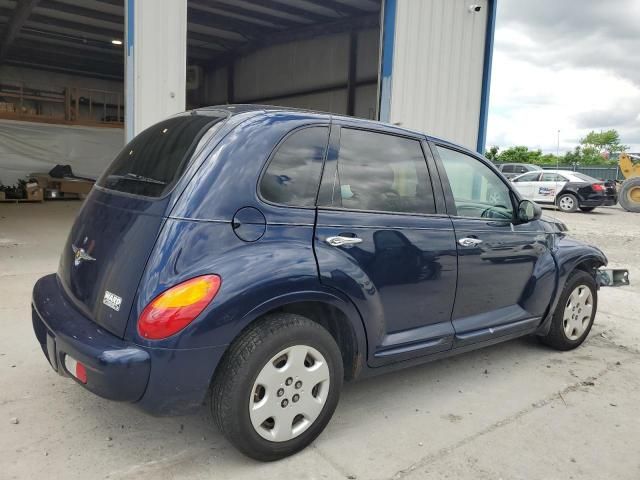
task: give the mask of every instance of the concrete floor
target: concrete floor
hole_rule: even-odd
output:
[[[80,203],[74,202],[36,204],[0,205],[0,467],[0,478],[15,478],[258,479],[507,479],[640,479],[640,217],[615,208],[601,208],[590,214],[555,214],[568,224],[574,236],[595,243],[609,255],[612,264],[630,267],[632,287],[601,289],[599,311],[593,331],[584,345],[573,352],[559,353],[541,346],[533,339],[524,339],[346,386],[337,411],[328,428],[312,446],[296,456],[271,464],[260,464],[242,456],[227,443],[209,421],[206,411],[191,417],[152,419],[129,405],[107,402],[87,392],[70,380],[59,377],[50,369],[32,333],[29,304],[32,285],[39,276],[55,271],[61,249]]]

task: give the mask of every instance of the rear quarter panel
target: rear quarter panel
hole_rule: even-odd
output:
[[[131,334],[140,345],[173,348],[199,348],[229,344],[245,325],[247,314],[271,300],[296,291],[301,292],[312,290],[318,285],[317,270],[311,246],[313,226],[296,226],[268,225],[264,236],[258,242],[244,242],[235,235],[230,222],[204,222],[174,219],[168,219],[157,242],[158,247],[147,266],[132,312]],[[148,303],[161,292],[187,279],[210,273],[221,275],[222,284],[217,296],[204,312],[184,330],[170,338],[160,341],[149,341],[137,336],[136,319]]]

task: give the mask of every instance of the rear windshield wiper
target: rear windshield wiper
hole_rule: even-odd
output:
[[[167,183],[163,181],[148,177],[147,177],[130,172],[124,175],[118,175],[114,174],[109,176],[111,178],[129,179],[138,181],[146,183],[161,185],[166,185]]]

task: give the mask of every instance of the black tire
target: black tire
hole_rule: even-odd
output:
[[[575,213],[578,209],[579,205],[577,197],[573,194],[569,193],[561,194],[557,199],[556,203],[559,209],[564,212],[569,213]],[[571,207],[567,208],[561,206],[564,204],[563,199],[571,199]]]
[[[551,326],[549,333],[545,336],[539,337],[542,342],[558,350],[565,351],[573,349],[582,344],[587,337],[592,327],[597,309],[597,287],[595,279],[589,274],[580,270],[576,270],[568,278],[553,315]],[[571,293],[581,285],[586,286],[591,292],[593,300],[591,317],[585,330],[577,339],[570,339],[565,332],[564,323],[564,312]]]
[[[623,182],[619,193],[618,200],[622,207],[629,212],[640,213],[640,202],[636,198],[637,193],[640,188],[640,176],[635,178],[629,178]],[[633,191],[633,197],[631,196]]]
[[[303,449],[315,439],[324,429],[330,420],[338,403],[343,380],[343,366],[341,353],[332,335],[320,325],[300,315],[282,313],[269,315],[241,334],[232,344],[218,367],[212,390],[211,408],[214,421],[225,436],[234,446],[249,457],[262,461],[274,461],[293,454]],[[249,412],[254,384],[263,367],[282,350],[297,345],[309,346],[320,352],[326,361],[330,374],[329,389],[325,403],[320,413],[313,423],[298,436],[286,441],[278,442],[266,440],[253,427]]]
[[[592,212],[597,207],[579,207],[582,212]]]

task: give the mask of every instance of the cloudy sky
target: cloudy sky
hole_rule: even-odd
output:
[[[498,12],[495,39],[487,145],[509,146],[524,145],[555,154],[558,130],[560,130],[560,152],[571,150],[588,131],[614,128],[619,131],[623,143],[631,146],[633,151],[640,151],[640,0],[498,0]]]

